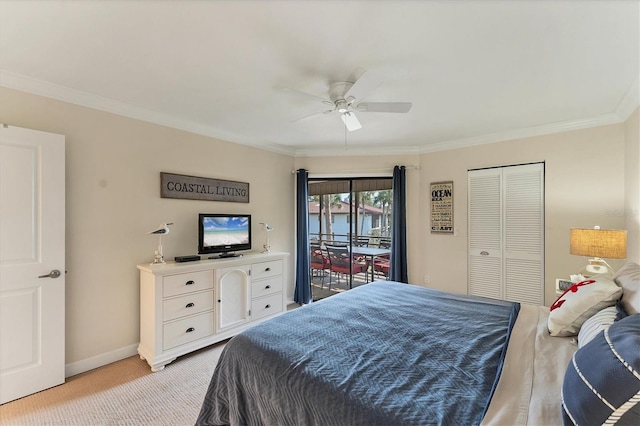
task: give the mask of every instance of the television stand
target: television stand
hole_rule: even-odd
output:
[[[216,256],[214,256],[208,257],[208,259],[227,258],[237,257],[241,257],[244,255],[240,254],[238,254],[231,252],[227,252],[229,253],[222,253]]]

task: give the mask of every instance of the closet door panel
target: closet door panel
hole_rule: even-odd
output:
[[[544,305],[544,266],[543,262],[544,208],[543,196],[544,185],[543,164],[532,164],[514,167],[503,168],[504,219],[504,231],[505,299],[525,303]]]
[[[502,274],[502,260],[496,257],[470,256],[469,261],[468,293],[473,295],[498,299],[503,299],[501,278]]]
[[[469,261],[468,290],[469,294],[500,299],[504,297],[502,290],[502,221],[501,217],[502,205],[501,193],[502,177],[499,169],[488,169],[470,172],[468,177],[469,233]]]

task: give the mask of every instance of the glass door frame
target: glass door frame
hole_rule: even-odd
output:
[[[381,176],[377,177],[333,177],[329,178],[317,177],[309,177],[308,183],[309,194],[313,194],[311,190],[313,183],[328,182],[343,182],[348,183],[348,192],[334,192],[309,195],[309,201],[312,197],[317,195],[319,199],[318,206],[318,233],[312,233],[310,227],[309,236],[309,240],[312,241],[312,235],[316,234],[318,240],[321,244],[325,241],[334,241],[335,233],[329,235],[327,227],[323,230],[323,224],[326,220],[322,213],[325,207],[325,195],[346,194],[348,202],[348,221],[349,225],[347,233],[344,235],[346,244],[351,252],[354,244],[358,237],[359,222],[363,220],[358,213],[360,209],[360,194],[364,192],[369,192],[391,190],[392,180],[392,176]],[[372,181],[383,181],[387,187],[379,189],[370,189],[358,191],[354,191],[354,182],[367,180]],[[348,278],[348,289],[353,289],[353,265],[350,261],[350,272]],[[384,213],[380,221],[381,234],[382,232],[383,223]],[[331,208],[331,202],[329,201],[329,208],[329,212]],[[368,267],[374,268],[373,264]]]

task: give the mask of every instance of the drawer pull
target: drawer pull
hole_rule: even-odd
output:
[[[271,306],[272,305],[268,304],[265,306],[265,309],[269,309]]]
[[[195,328],[193,327],[191,327],[186,330],[187,333],[194,332],[195,330]]]
[[[195,281],[194,280],[190,280],[186,282],[185,285],[191,285],[195,284]]]
[[[270,285],[266,285],[265,288],[265,289],[269,289],[272,287]]]
[[[186,308],[190,308],[195,306],[194,303],[189,303],[184,307]]]
[[[265,270],[265,272],[267,272],[271,270],[270,266],[269,268],[268,266]]]

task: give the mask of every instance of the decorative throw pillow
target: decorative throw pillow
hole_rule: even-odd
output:
[[[640,314],[634,314],[616,322],[575,353],[566,371],[562,391],[562,406],[565,425],[598,425],[605,424],[636,425],[640,424],[640,352]]]
[[[622,289],[616,285],[613,281],[603,278],[592,278],[580,282],[573,285],[568,289],[552,304],[548,321],[548,327],[549,331],[552,336],[572,336],[577,334],[584,321],[604,308],[615,305],[622,293]]]
[[[619,271],[617,271],[613,278],[618,285],[623,288],[623,293],[621,303],[628,314],[635,314],[640,313],[640,265],[633,262],[629,262],[622,267]]]
[[[618,310],[615,305],[601,310],[586,320],[581,327],[578,334],[578,347],[580,348],[584,346],[604,330],[609,328],[615,321],[618,315]]]

